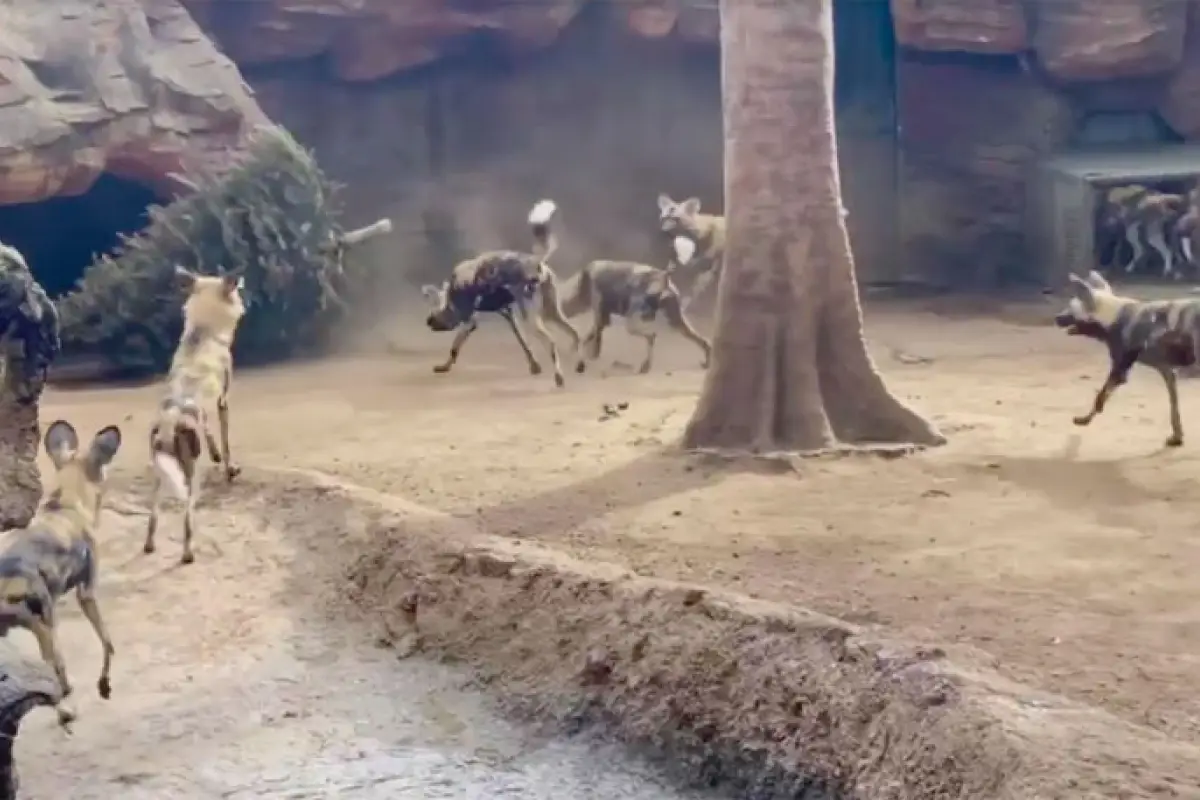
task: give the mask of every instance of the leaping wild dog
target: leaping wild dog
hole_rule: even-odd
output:
[[[438,333],[456,330],[447,361],[434,367],[435,373],[448,373],[455,364],[466,341],[478,326],[478,313],[497,313],[506,320],[526,357],[531,375],[541,374],[542,368],[534,356],[514,314],[514,309],[523,322],[530,322],[536,335],[550,352],[556,386],[561,387],[565,384],[557,346],[545,323],[552,323],[567,333],[576,352],[581,338],[563,313],[557,276],[547,262],[557,245],[548,225],[558,207],[552,200],[543,200],[535,204],[528,217],[533,237],[533,253],[502,250],[486,252],[457,264],[453,269],[450,279],[440,286],[424,285],[422,292],[434,307],[426,319],[427,326]]]
[[[585,360],[599,359],[603,331],[610,325],[612,316],[624,316],[629,334],[643,339],[647,344],[644,359],[638,370],[643,375],[651,370],[657,335],[662,327],[677,331],[703,351],[703,366],[707,368],[711,355],[711,343],[694,329],[686,315],[680,293],[670,278],[676,267],[688,265],[695,252],[695,243],[690,239],[680,235],[673,242],[674,254],[671,264],[665,269],[629,261],[596,260],[587,264],[583,270],[565,283],[563,309],[568,317],[576,316],[590,309],[592,313],[592,329],[584,339],[576,371],[585,371]]]
[[[698,268],[698,274],[683,303],[684,310],[698,299],[714,281],[719,280],[723,268],[726,234],[726,224],[724,216],[701,213],[701,201],[694,196],[678,203],[665,194],[659,194],[658,199],[660,230],[673,239],[682,236],[690,239],[696,247],[695,263]]]
[[[44,437],[44,446],[56,472],[57,487],[51,491],[27,527],[6,533],[0,556],[0,636],[16,626],[27,628],[35,637],[43,660],[53,669],[63,696],[56,708],[60,724],[66,726],[76,717],[65,701],[72,691],[57,640],[55,605],[60,598],[74,588],[80,608],[101,642],[104,663],[97,683],[98,695],[107,700],[111,695],[110,671],[114,648],[100,613],[95,594],[98,570],[95,535],[101,513],[109,466],[122,444],[118,426],[107,426],[97,433],[86,450],[80,451],[77,433],[69,423],[60,419],[49,426]]]
[[[1141,185],[1134,184],[1111,189],[1104,195],[1100,228],[1121,229],[1133,253],[1124,270],[1129,273],[1139,270],[1149,254],[1147,248],[1157,253],[1162,263],[1162,276],[1182,278],[1178,256],[1179,248],[1176,242],[1178,220],[1184,215],[1188,204],[1186,196],[1161,192]]]
[[[1100,273],[1092,271],[1084,278],[1070,275],[1072,297],[1065,308],[1055,318],[1055,324],[1072,335],[1082,335],[1105,344],[1109,350],[1110,366],[1108,375],[1095,397],[1089,413],[1074,418],[1075,425],[1086,426],[1103,411],[1112,393],[1127,380],[1129,372],[1137,362],[1157,370],[1165,383],[1169,401],[1171,433],[1164,443],[1172,448],[1182,445],[1184,436],[1179,408],[1176,370],[1195,365],[1200,351],[1200,298],[1141,301],[1117,295]]]
[[[193,563],[194,514],[201,480],[201,435],[214,463],[223,463],[227,480],[233,480],[241,471],[231,460],[229,440],[229,394],[232,376],[232,347],[238,325],[246,310],[242,294],[244,279],[238,275],[202,276],[177,266],[176,274],[187,290],[188,296],[183,306],[184,329],[168,374],[166,391],[160,403],[150,437],[150,453],[154,476],[147,533],[143,549],[146,554],[154,552],[164,482],[184,504],[182,565]],[[210,429],[208,413],[215,403],[220,431],[219,449]]]

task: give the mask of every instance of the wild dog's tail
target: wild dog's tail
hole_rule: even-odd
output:
[[[672,257],[665,271],[669,274],[679,267],[687,266],[692,260],[695,254],[696,248],[696,244],[691,238],[684,236],[675,236],[672,242]]]
[[[173,405],[163,410],[154,428],[151,445],[152,455],[152,465],[157,474],[170,488],[178,500],[188,500],[190,491],[183,460],[194,461],[199,457],[199,435],[192,425],[183,418],[179,407]]]
[[[557,247],[557,242],[550,228],[550,223],[557,210],[557,205],[553,200],[544,199],[537,202],[531,210],[528,219],[532,232],[534,245],[533,252],[541,261],[546,262]]]
[[[561,293],[563,314],[569,318],[579,315],[591,307],[594,288],[594,279],[592,265],[588,263],[581,271],[565,281],[562,285]]]

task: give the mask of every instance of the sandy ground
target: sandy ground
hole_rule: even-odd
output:
[[[792,602],[917,639],[974,648],[1004,675],[1069,696],[1185,740],[1200,741],[1200,606],[1195,601],[1199,554],[1196,438],[1174,451],[1161,446],[1168,432],[1165,394],[1155,374],[1137,374],[1090,429],[1076,429],[1069,418],[1086,409],[1107,365],[1101,347],[1049,328],[1050,305],[951,315],[942,307],[888,304],[868,308],[868,330],[878,362],[895,389],[938,421],[951,438],[949,446],[896,462],[862,458],[799,462],[790,470],[733,471],[670,453],[695,401],[702,373],[690,344],[664,338],[655,374],[639,377],[619,368],[575,378],[556,391],[548,374],[531,377],[502,323],[484,324],[450,376],[430,373],[449,343],[409,316],[386,335],[395,345],[385,355],[382,335],[357,355],[238,374],[232,408],[235,458],[251,468],[303,467],[465,517],[500,535],[539,541],[579,557],[620,562],[643,574],[725,585],[756,597]],[[212,796],[272,796],[230,787],[253,739],[231,739],[227,728],[262,730],[292,713],[316,715],[313,725],[290,726],[288,736],[321,738],[351,725],[364,738],[425,725],[408,710],[375,709],[361,723],[347,722],[345,700],[325,685],[347,671],[366,684],[383,680],[370,652],[347,657],[337,634],[304,618],[303,590],[280,603],[283,582],[320,555],[320,539],[284,546],[276,532],[288,517],[321,514],[320,505],[298,496],[294,509],[257,509],[275,524],[218,522],[213,507],[254,505],[243,489],[214,486],[194,569],[171,571],[178,541],[167,541],[149,562],[140,555],[143,454],[139,444],[154,404],[152,388],[53,390],[45,400],[44,421],[64,415],[85,431],[115,422],[128,429],[130,446],[118,457],[117,485],[127,493],[105,534],[102,601],[114,607],[119,649],[111,703],[84,696],[79,734],[66,746],[46,732],[31,736],[26,753],[68,753],[80,759],[80,786],[96,773],[137,787],[140,776],[182,770],[200,750]],[[90,687],[99,651],[82,633],[67,658],[78,687]],[[636,360],[637,348],[618,330],[605,339],[608,359]],[[1196,384],[1182,384],[1185,428],[1196,419]],[[30,773],[32,797],[72,788],[65,776],[39,785]],[[615,417],[601,413],[603,404],[629,403]],[[288,757],[324,752],[311,741]],[[420,686],[423,675],[386,678]]]

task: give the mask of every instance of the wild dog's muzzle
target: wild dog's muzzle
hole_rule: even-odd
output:
[[[455,323],[444,318],[442,314],[432,313],[426,318],[426,324],[429,329],[436,332],[445,332],[450,331],[457,327]]]
[[[1076,325],[1077,321],[1073,314],[1068,312],[1064,312],[1057,315],[1054,319],[1055,325],[1060,328],[1070,328]]]

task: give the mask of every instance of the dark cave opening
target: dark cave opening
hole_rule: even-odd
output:
[[[37,279],[51,297],[56,298],[68,293],[97,256],[110,252],[120,243],[120,236],[134,234],[148,223],[148,207],[158,202],[156,194],[144,186],[104,172],[86,193],[75,196],[56,196],[43,201],[0,206],[0,241],[16,248],[22,253]]]

